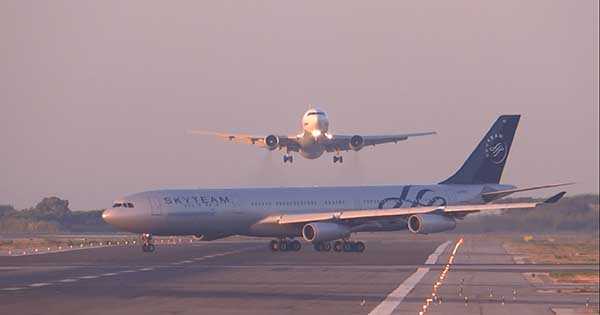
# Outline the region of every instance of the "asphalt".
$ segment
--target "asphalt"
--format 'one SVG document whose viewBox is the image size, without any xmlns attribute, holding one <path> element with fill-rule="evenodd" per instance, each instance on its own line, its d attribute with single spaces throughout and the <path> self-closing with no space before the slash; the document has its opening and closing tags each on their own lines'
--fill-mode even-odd
<svg viewBox="0 0 600 315">
<path fill-rule="evenodd" d="M 267 240 L 233 240 L 173 245 L 159 245 L 155 253 L 148 254 L 133 246 L 99 248 L 48 254 L 0 258 L 0 314 L 287 314 L 368 314 L 384 301 L 390 301 L 391 294 L 420 268 L 428 271 L 404 298 L 392 300 L 394 314 L 418 314 L 423 304 L 459 237 L 453 236 L 416 236 L 405 233 L 362 235 L 368 247 L 364 253 L 319 253 L 307 245 L 299 252 L 271 253 L 267 248 Z M 541 293 L 521 275 L 525 272 L 542 272 L 550 270 L 595 270 L 597 266 L 581 265 L 547 266 L 515 265 L 497 241 L 472 240 L 466 237 L 446 280 L 439 290 L 444 302 L 429 307 L 429 311 L 442 314 L 487 313 L 551 314 L 552 307 L 583 308 L 588 298 L 597 305 L 597 293 L 581 294 Z M 452 242 L 433 265 L 423 265 L 429 256 L 446 241 Z M 467 306 L 457 293 L 458 283 L 471 298 Z M 516 286 L 519 290 L 518 300 L 513 301 L 510 292 Z M 496 300 L 488 298 L 488 286 L 493 288 Z M 506 297 L 504 306 L 497 300 L 501 294 Z"/>
</svg>

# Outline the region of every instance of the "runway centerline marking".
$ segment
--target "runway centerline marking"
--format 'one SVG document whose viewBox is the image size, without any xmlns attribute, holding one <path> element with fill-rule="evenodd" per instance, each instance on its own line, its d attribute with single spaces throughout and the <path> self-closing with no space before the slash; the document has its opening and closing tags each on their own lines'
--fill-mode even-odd
<svg viewBox="0 0 600 315">
<path fill-rule="evenodd" d="M 5 291 L 14 291 L 23 290 L 27 288 L 19 287 L 10 287 L 8 288 L 4 288 L 0 290 Z"/>
<path fill-rule="evenodd" d="M 64 279 L 57 282 L 65 283 L 69 283 L 78 281 L 78 279 L 74 279 L 68 278 L 70 279 Z"/>
<path fill-rule="evenodd" d="M 33 283 L 35 284 L 30 284 L 29 287 L 40 287 L 52 285 L 51 283 Z"/>
<path fill-rule="evenodd" d="M 368 315 L 388 315 L 392 313 L 408 294 L 421 280 L 429 271 L 429 267 L 421 267 L 402 283 L 393 291 L 376 307 Z M 435 264 L 440 256 L 451 243 L 451 241 L 447 241 L 437 247 L 437 248 L 428 258 L 425 263 L 427 265 Z"/>
</svg>

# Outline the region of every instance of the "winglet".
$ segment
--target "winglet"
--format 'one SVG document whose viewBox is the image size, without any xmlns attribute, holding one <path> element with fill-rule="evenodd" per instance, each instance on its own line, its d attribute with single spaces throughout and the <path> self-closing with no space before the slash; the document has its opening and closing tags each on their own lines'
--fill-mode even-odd
<svg viewBox="0 0 600 315">
<path fill-rule="evenodd" d="M 559 201 L 559 200 L 563 198 L 566 193 L 566 191 L 563 191 L 549 198 L 544 201 L 544 204 L 553 204 Z"/>
</svg>

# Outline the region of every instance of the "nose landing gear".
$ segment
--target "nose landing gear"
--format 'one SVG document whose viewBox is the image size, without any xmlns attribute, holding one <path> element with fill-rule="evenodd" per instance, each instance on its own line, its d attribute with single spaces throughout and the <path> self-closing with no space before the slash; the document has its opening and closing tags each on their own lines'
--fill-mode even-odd
<svg viewBox="0 0 600 315">
<path fill-rule="evenodd" d="M 299 251 L 302 247 L 301 243 L 297 240 L 280 239 L 278 240 L 273 240 L 269 243 L 269 247 L 272 252 L 276 252 L 279 251 L 283 252 L 288 251 Z"/>
<path fill-rule="evenodd" d="M 142 251 L 145 252 L 154 252 L 155 250 L 155 245 L 153 244 L 152 235 L 150 234 L 144 233 L 146 234 L 142 234 L 141 238 L 142 242 Z"/>
<path fill-rule="evenodd" d="M 284 164 L 288 162 L 291 164 L 292 162 L 293 164 L 293 157 L 294 156 L 290 155 L 287 154 L 283 156 L 283 162 Z"/>
<path fill-rule="evenodd" d="M 334 164 L 339 162 L 340 164 L 343 163 L 343 156 L 339 155 L 341 156 L 333 156 L 333 162 Z"/>
</svg>

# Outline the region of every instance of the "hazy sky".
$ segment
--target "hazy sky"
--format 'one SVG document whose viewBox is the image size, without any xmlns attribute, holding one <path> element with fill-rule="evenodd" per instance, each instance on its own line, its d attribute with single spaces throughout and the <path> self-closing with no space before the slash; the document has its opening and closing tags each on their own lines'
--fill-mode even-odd
<svg viewBox="0 0 600 315">
<path fill-rule="evenodd" d="M 447 177 L 459 167 L 499 114 L 524 114 L 502 181 L 508 184 L 531 185 L 576 180 L 572 193 L 598 192 L 599 150 L 598 125 L 598 0 L 408 1 L 47 1 L 0 0 L 0 201 L 22 208 L 32 206 L 44 196 L 57 195 L 70 200 L 73 209 L 104 208 L 120 195 L 156 188 L 193 187 L 434 183 Z M 213 138 L 185 134 L 188 129 L 249 132 L 259 134 L 299 132 L 301 116 L 309 104 L 317 104 L 330 114 L 332 132 L 349 133 L 408 132 L 438 130 L 438 135 L 346 154 L 345 164 L 333 166 L 330 155 L 318 160 L 296 159 L 293 165 L 282 165 L 280 155 L 248 146 L 225 143 Z"/>
</svg>

